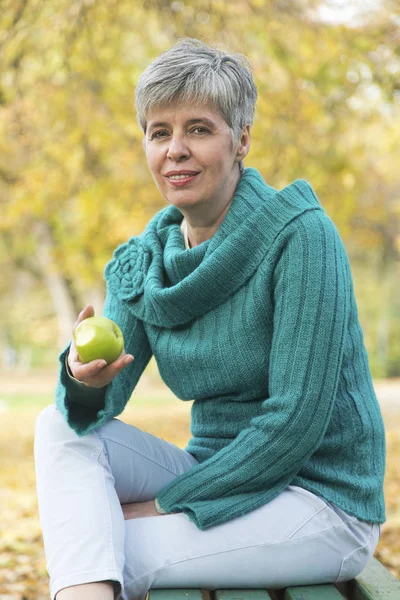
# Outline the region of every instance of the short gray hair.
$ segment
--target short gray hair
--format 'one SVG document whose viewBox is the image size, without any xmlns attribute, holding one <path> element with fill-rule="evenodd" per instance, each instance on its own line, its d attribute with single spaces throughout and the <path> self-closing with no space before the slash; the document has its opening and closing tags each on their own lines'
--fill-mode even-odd
<svg viewBox="0 0 400 600">
<path fill-rule="evenodd" d="M 250 63 L 244 55 L 233 53 L 227 53 L 194 38 L 186 38 L 179 41 L 171 48 L 163 53 L 150 64 L 140 76 L 136 89 L 136 108 L 138 121 L 143 131 L 146 132 L 148 114 L 154 108 L 173 103 L 195 102 L 201 104 L 210 104 L 216 108 L 230 127 L 234 141 L 238 141 L 245 125 L 252 125 L 257 97 L 257 89 L 253 78 Z"/>
</svg>

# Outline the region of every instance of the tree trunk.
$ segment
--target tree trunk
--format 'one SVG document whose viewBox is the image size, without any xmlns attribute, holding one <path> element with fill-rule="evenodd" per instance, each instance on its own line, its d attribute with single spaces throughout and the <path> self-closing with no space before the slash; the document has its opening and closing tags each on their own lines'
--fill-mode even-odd
<svg viewBox="0 0 400 600">
<path fill-rule="evenodd" d="M 72 330 L 74 324 L 76 320 L 76 313 L 71 295 L 67 284 L 52 256 L 53 242 L 51 233 L 47 224 L 43 223 L 38 223 L 35 227 L 35 231 L 37 238 L 37 259 L 42 275 L 52 299 L 55 312 L 56 312 L 58 325 L 58 343 L 60 350 L 64 348 L 71 338 Z"/>
</svg>

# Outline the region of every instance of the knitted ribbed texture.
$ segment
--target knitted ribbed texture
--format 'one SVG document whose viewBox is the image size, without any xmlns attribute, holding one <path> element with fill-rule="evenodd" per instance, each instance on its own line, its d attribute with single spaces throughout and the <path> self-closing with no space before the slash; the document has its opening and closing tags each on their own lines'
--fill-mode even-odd
<svg viewBox="0 0 400 600">
<path fill-rule="evenodd" d="M 202 530 L 254 510 L 276 497 L 289 483 L 308 489 L 362 520 L 382 523 L 385 519 L 383 488 L 385 445 L 382 418 L 373 387 L 356 304 L 348 258 L 337 229 L 319 203 L 310 185 L 299 179 L 279 193 L 264 183 L 257 170 L 246 168 L 227 215 L 212 238 L 190 250 L 185 249 L 180 225 L 183 215 L 172 205 L 162 210 L 150 221 L 144 233 L 118 248 L 105 273 L 109 285 L 105 313 L 123 328 L 127 349 L 136 359 L 96 398 L 84 399 L 69 383 L 61 355 L 61 375 L 57 396 L 58 406 L 77 433 L 82 436 L 121 412 L 153 352 L 165 384 L 182 400 L 192 400 L 191 439 L 186 449 L 201 463 L 173 481 L 156 495 L 162 508 L 170 512 L 182 511 Z"/>
</svg>

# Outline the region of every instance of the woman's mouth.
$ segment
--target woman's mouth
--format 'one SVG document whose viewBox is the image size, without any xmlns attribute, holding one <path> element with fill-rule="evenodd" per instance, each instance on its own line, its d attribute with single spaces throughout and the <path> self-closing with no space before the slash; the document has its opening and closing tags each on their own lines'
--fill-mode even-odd
<svg viewBox="0 0 400 600">
<path fill-rule="evenodd" d="M 176 187 L 181 187 L 191 182 L 196 178 L 199 173 L 193 172 L 180 172 L 178 173 L 174 173 L 166 174 L 166 178 L 170 184 Z"/>
</svg>

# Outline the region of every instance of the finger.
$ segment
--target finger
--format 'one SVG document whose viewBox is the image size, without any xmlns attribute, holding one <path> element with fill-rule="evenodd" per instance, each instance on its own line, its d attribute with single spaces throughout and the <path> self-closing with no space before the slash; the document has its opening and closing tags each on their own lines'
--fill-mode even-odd
<svg viewBox="0 0 400 600">
<path fill-rule="evenodd" d="M 94 309 L 92 305 L 86 305 L 83 310 L 79 313 L 78 317 L 73 327 L 72 336 L 70 346 L 70 350 L 69 354 L 71 355 L 71 361 L 75 363 L 76 362 L 80 362 L 78 353 L 77 352 L 75 343 L 74 332 L 78 324 L 87 318 L 94 315 Z M 71 368 L 71 365 L 69 359 L 68 360 L 69 364 Z"/>
<path fill-rule="evenodd" d="M 113 362 L 108 365 L 104 370 L 109 373 L 113 373 L 113 377 L 120 372 L 124 368 L 130 364 L 134 359 L 133 355 L 129 354 L 126 354 L 125 349 L 120 357 Z"/>
<path fill-rule="evenodd" d="M 83 364 L 80 359 L 79 355 L 77 351 L 74 339 L 74 335 L 72 335 L 68 356 L 68 363 L 71 369 L 72 370 L 77 364 L 79 366 Z"/>
<path fill-rule="evenodd" d="M 107 364 L 104 359 L 98 359 L 85 364 L 76 361 L 73 365 L 74 376 L 81 381 L 85 382 L 96 377 L 104 368 Z"/>
<path fill-rule="evenodd" d="M 93 306 L 91 305 L 86 305 L 83 310 L 79 313 L 77 320 L 74 325 L 74 330 L 78 324 L 87 318 L 94 316 L 95 312 Z"/>
<path fill-rule="evenodd" d="M 68 358 L 69 365 L 75 368 L 86 367 L 90 367 L 90 373 L 102 370 L 106 367 L 112 365 L 113 368 L 107 370 L 107 373 L 111 373 L 115 370 L 119 372 L 123 368 L 132 362 L 134 359 L 133 355 L 124 353 L 126 352 L 124 350 L 120 357 L 111 363 L 107 363 L 107 361 L 103 359 L 97 359 L 88 363 L 82 363 L 78 353 L 75 346 L 72 349 L 72 343 L 71 345 Z"/>
<path fill-rule="evenodd" d="M 75 365 L 79 362 L 79 358 L 76 352 L 70 347 L 70 349 L 67 358 L 67 362 L 69 367 L 72 373 L 74 371 Z"/>
<path fill-rule="evenodd" d="M 72 353 L 68 364 L 74 377 L 80 381 L 92 387 L 102 387 L 107 384 L 124 368 L 134 360 L 133 354 L 126 354 L 124 349 L 119 358 L 107 365 L 106 361 L 102 359 L 96 360 L 85 364 L 81 362 L 77 353 Z"/>
<path fill-rule="evenodd" d="M 101 376 L 101 381 L 104 386 L 105 385 L 117 376 L 127 365 L 131 363 L 134 359 L 133 354 L 126 354 L 124 350 L 120 357 L 108 365 L 105 365 L 97 371 L 97 374 Z M 97 385 L 100 381 L 99 378 L 96 382 Z"/>
<path fill-rule="evenodd" d="M 125 350 L 123 350 L 120 356 L 116 360 L 111 363 L 107 363 L 104 359 L 97 359 L 89 363 L 82 363 L 77 352 L 75 347 L 71 354 L 71 360 L 76 367 L 87 366 L 93 366 L 93 372 L 95 369 L 94 365 L 96 364 L 99 371 L 104 369 L 105 373 L 109 374 L 116 370 L 119 372 L 123 368 L 132 362 L 134 359 L 133 355 L 130 354 L 126 354 Z M 111 369 L 105 368 L 113 366 Z"/>
</svg>

